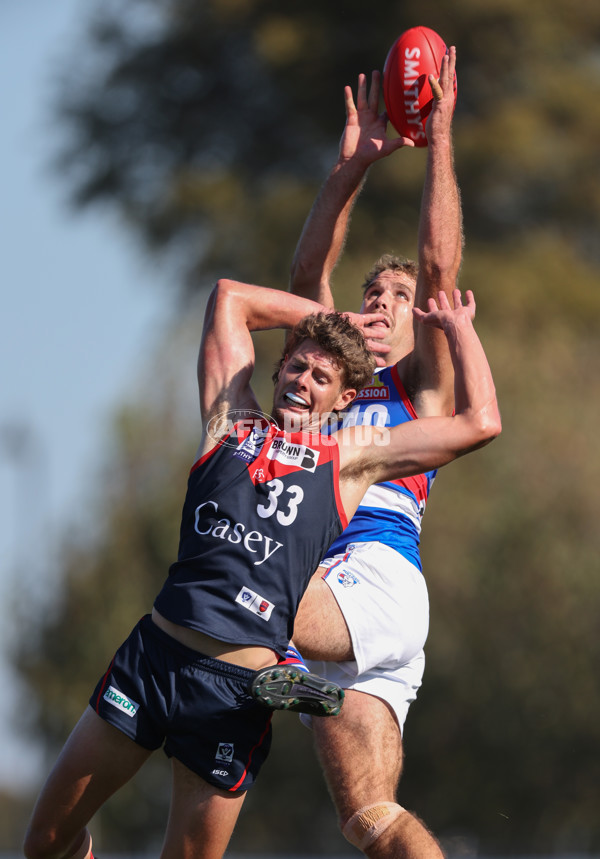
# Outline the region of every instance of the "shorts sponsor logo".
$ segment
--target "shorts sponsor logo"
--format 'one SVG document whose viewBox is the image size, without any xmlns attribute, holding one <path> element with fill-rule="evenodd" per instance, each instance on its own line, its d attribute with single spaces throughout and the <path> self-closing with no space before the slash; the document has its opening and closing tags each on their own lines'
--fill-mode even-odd
<svg viewBox="0 0 600 859">
<path fill-rule="evenodd" d="M 267 621 L 269 620 L 275 605 L 267 600 L 263 597 L 247 587 L 243 587 L 240 591 L 237 596 L 235 601 L 243 606 L 243 607 Z"/>
<path fill-rule="evenodd" d="M 272 443 L 267 453 L 267 457 L 272 460 L 276 460 L 286 465 L 291 465 L 299 467 L 310 472 L 314 472 L 319 458 L 320 452 L 313 449 L 305 445 L 292 443 L 284 438 L 275 438 Z"/>
<path fill-rule="evenodd" d="M 215 760 L 229 763 L 232 762 L 234 754 L 234 746 L 232 743 L 220 742 L 215 756 Z"/>
<path fill-rule="evenodd" d="M 338 582 L 345 588 L 348 588 L 360 583 L 358 578 L 351 573 L 346 570 L 340 570 L 337 575 Z"/>
<path fill-rule="evenodd" d="M 225 777 L 229 775 L 228 771 L 219 769 L 212 769 L 212 774 L 220 776 Z"/>
<path fill-rule="evenodd" d="M 121 692 L 111 685 L 105 692 L 103 696 L 103 699 L 113 706 L 132 718 L 136 715 L 139 705 L 121 693 Z"/>
</svg>

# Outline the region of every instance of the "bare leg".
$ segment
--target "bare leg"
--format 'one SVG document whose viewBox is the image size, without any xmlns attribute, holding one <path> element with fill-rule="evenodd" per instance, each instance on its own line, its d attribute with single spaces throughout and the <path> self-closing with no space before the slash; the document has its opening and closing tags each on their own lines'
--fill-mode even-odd
<svg viewBox="0 0 600 859">
<path fill-rule="evenodd" d="M 302 599 L 294 623 L 293 642 L 304 658 L 332 661 L 346 661 L 354 658 L 350 634 L 337 602 L 329 587 L 322 579 L 324 568 L 320 567 L 314 574 Z"/>
<path fill-rule="evenodd" d="M 221 859 L 227 847 L 245 797 L 245 792 L 229 793 L 209 784 L 177 760 L 172 758 L 173 786 L 170 814 L 161 859 Z"/>
<path fill-rule="evenodd" d="M 337 810 L 341 827 L 361 807 L 386 801 L 394 803 L 401 773 L 403 756 L 401 735 L 394 715 L 383 701 L 370 695 L 348 690 L 340 715 L 330 719 L 313 719 L 313 729 L 317 751 L 331 795 Z M 365 852 L 372 859 L 443 859 L 443 854 L 437 842 L 418 818 L 407 811 L 400 815 Z"/>
<path fill-rule="evenodd" d="M 27 859 L 64 859 L 73 855 L 83 842 L 87 822 L 111 795 L 133 777 L 151 753 L 134 742 L 117 729 L 107 723 L 88 707 L 68 739 L 38 798 L 25 838 L 24 852 Z"/>
</svg>

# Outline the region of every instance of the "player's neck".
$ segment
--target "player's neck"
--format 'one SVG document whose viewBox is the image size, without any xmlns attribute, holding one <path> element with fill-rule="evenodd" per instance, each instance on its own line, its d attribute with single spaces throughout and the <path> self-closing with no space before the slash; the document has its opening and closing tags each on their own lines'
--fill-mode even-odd
<svg viewBox="0 0 600 859">
<path fill-rule="evenodd" d="M 412 349 L 410 349 L 399 347 L 393 347 L 384 357 L 387 365 L 390 366 L 396 364 L 405 364 L 408 356 L 412 353 Z"/>
</svg>

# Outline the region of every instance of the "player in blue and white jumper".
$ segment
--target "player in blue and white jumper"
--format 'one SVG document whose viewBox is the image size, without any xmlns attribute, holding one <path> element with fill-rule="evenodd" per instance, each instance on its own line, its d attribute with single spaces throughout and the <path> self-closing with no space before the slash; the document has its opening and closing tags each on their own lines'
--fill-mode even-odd
<svg viewBox="0 0 600 859">
<path fill-rule="evenodd" d="M 334 542 L 308 588 L 296 618 L 293 639 L 310 669 L 342 685 L 347 692 L 342 713 L 335 720 L 312 720 L 317 750 L 344 835 L 372 859 L 402 856 L 439 859 L 443 854 L 437 841 L 415 814 L 406 813 L 392 820 L 386 812 L 386 804 L 395 803 L 402 770 L 404 721 L 422 681 L 429 621 L 428 595 L 419 552 L 421 522 L 435 474 L 433 470 L 407 479 L 390 480 L 369 488 L 347 530 Z M 412 307 L 426 307 L 428 299 L 442 289 L 449 297 L 459 274 L 463 244 L 461 202 L 454 169 L 452 137 L 456 51 L 452 46 L 443 61 L 439 81 L 430 80 L 435 98 L 427 126 L 428 149 L 418 237 L 418 263 L 387 254 L 380 258 L 365 280 L 362 312 L 383 311 L 386 320 L 369 328 L 385 330 L 388 351 L 378 363 L 388 364 L 357 397 L 342 423 L 391 426 L 435 415 L 451 415 L 454 407 L 452 364 L 442 333 L 414 326 Z M 305 225 L 293 262 L 291 290 L 333 308 L 330 278 L 344 246 L 351 212 L 371 165 L 405 145 L 401 139 L 386 137 L 387 117 L 378 113 L 379 75 L 375 71 L 368 94 L 365 75 L 359 77 L 356 106 L 350 86 L 345 89 L 347 119 L 337 161 L 324 184 Z"/>
</svg>

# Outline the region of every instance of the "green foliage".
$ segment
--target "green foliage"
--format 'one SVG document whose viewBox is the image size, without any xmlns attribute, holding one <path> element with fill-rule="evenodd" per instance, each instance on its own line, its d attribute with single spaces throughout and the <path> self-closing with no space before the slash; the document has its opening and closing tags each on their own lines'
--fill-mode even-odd
<svg viewBox="0 0 600 859">
<path fill-rule="evenodd" d="M 596 804 L 600 744 L 598 674 L 600 457 L 596 437 L 600 419 L 596 382 L 600 375 L 597 331 L 600 308 L 598 222 L 600 200 L 596 137 L 600 122 L 600 4 L 559 0 L 456 0 L 452 3 L 380 0 L 375 11 L 354 0 L 340 6 L 315 0 L 283 4 L 274 0 L 132 0 L 127 4 L 100 4 L 85 47 L 77 45 L 60 92 L 60 112 L 66 129 L 62 163 L 76 204 L 109 203 L 156 254 L 170 252 L 187 273 L 182 293 L 188 301 L 221 274 L 283 287 L 304 217 L 334 155 L 344 122 L 342 88 L 361 72 L 381 67 L 392 41 L 406 27 L 426 23 L 458 47 L 459 96 L 455 124 L 457 170 L 463 195 L 467 244 L 461 286 L 473 288 L 479 301 L 478 324 L 494 369 L 505 424 L 502 437 L 490 447 L 444 470 L 438 477 L 424 526 L 423 557 L 433 606 L 425 684 L 407 720 L 406 771 L 399 797 L 441 835 L 472 838 L 482 852 L 600 851 L 600 832 Z M 153 373 L 150 395 L 116 415 L 113 447 L 94 507 L 93 526 L 66 536 L 62 554 L 63 586 L 58 602 L 22 628 L 38 630 L 20 641 L 16 662 L 38 701 L 31 726 L 54 750 L 74 722 L 113 650 L 142 612 L 147 611 L 174 555 L 186 473 L 197 437 L 189 380 L 195 359 L 186 333 L 178 329 L 159 357 L 168 374 Z M 282 717 L 273 754 L 247 804 L 232 846 L 239 850 L 345 850 L 312 757 L 308 732 Z M 346 254 L 335 275 L 339 304 L 357 308 L 361 276 L 383 250 L 414 254 L 425 153 L 408 150 L 374 166 L 355 213 Z M 107 809 L 101 821 L 107 844 L 138 847 L 141 830 L 153 846 L 163 826 L 168 772 L 161 762 Z M 282 338 L 273 333 L 257 339 L 260 399 L 268 409 L 271 367 Z M 190 304 L 197 320 L 191 340 L 197 340 L 202 309 Z M 153 823 L 139 820 L 140 809 L 149 809 Z"/>
</svg>

